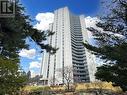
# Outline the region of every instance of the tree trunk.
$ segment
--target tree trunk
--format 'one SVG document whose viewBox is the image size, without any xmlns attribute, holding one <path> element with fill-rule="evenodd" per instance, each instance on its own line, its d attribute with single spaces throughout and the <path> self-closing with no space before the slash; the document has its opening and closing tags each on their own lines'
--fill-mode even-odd
<svg viewBox="0 0 127 95">
<path fill-rule="evenodd" d="M 69 85 L 69 81 L 67 84 L 67 90 L 69 91 L 70 90 Z"/>
</svg>

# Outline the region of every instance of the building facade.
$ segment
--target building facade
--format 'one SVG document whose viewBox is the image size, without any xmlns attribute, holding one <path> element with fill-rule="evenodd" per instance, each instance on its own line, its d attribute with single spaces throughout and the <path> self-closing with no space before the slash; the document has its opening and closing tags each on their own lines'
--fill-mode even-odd
<svg viewBox="0 0 127 95">
<path fill-rule="evenodd" d="M 73 76 L 72 82 L 88 82 L 95 81 L 95 77 L 94 74 L 96 70 L 95 57 L 96 56 L 92 55 L 86 48 L 85 49 L 82 43 L 88 40 L 88 36 L 87 31 L 85 25 L 85 20 L 84 15 L 78 16 L 75 15 L 69 11 L 67 7 L 65 7 L 54 11 L 54 22 L 50 24 L 49 30 L 55 32 L 53 33 L 55 34 L 48 38 L 48 43 L 53 47 L 58 48 L 57 52 L 53 55 L 48 53 L 45 51 L 44 52 L 44 56 L 42 64 L 42 70 L 41 74 L 43 75 L 43 79 L 47 79 L 48 80 L 48 84 L 50 84 L 50 81 L 53 80 L 53 83 L 56 84 L 63 84 L 64 82 L 64 74 L 59 75 L 58 69 L 63 69 L 63 73 L 64 73 L 64 67 L 72 67 L 73 69 L 72 77 Z M 56 81 L 57 80 L 59 81 Z"/>
</svg>

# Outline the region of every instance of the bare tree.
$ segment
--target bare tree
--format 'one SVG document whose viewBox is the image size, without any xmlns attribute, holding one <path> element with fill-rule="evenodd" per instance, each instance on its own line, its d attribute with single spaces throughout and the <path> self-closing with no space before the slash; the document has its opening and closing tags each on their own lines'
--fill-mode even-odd
<svg viewBox="0 0 127 95">
<path fill-rule="evenodd" d="M 59 73 L 60 77 L 62 75 L 62 76 L 64 80 L 64 84 L 66 85 L 68 92 L 70 89 L 70 85 L 73 81 L 73 67 L 69 66 L 66 66 L 66 67 L 58 69 L 58 72 L 61 73 L 60 75 Z"/>
</svg>

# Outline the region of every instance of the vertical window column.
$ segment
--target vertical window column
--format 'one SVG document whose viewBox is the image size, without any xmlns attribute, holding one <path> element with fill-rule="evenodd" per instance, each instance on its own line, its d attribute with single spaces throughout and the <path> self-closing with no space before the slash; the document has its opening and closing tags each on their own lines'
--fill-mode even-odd
<svg viewBox="0 0 127 95">
<path fill-rule="evenodd" d="M 63 78 L 62 80 L 64 85 L 64 11 L 63 9 L 62 16 L 62 49 L 63 55 L 62 56 L 63 60 L 62 58 L 62 63 L 63 71 L 62 69 L 63 75 L 62 74 Z"/>
</svg>

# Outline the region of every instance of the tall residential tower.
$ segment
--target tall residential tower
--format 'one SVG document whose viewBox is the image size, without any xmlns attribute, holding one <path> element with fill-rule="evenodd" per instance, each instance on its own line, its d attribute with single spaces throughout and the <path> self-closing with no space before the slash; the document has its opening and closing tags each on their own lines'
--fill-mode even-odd
<svg viewBox="0 0 127 95">
<path fill-rule="evenodd" d="M 57 10 L 55 10 L 54 15 L 54 22 L 49 26 L 50 31 L 56 32 L 48 39 L 48 43 L 52 46 L 58 48 L 59 48 L 56 53 L 57 54 L 52 55 L 48 53 L 45 50 L 44 55 L 44 57 L 42 65 L 42 73 L 43 79 L 47 80 L 48 84 L 50 84 L 49 81 L 50 79 L 55 78 L 59 80 L 59 82 L 57 83 L 54 79 L 54 83 L 56 84 L 62 84 L 64 81 L 64 76 L 58 76 L 58 74 L 57 70 L 61 68 L 62 69 L 64 74 L 64 67 L 72 67 L 74 70 L 72 76 L 73 74 L 73 82 L 86 82 L 95 81 L 95 79 L 94 74 L 96 70 L 95 57 L 85 48 L 84 47 L 82 43 L 85 41 L 89 40 L 88 39 L 87 31 L 85 25 L 85 20 L 84 15 L 78 16 L 75 15 L 69 11 L 67 7 L 63 8 L 61 8 Z"/>
</svg>

